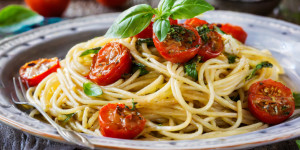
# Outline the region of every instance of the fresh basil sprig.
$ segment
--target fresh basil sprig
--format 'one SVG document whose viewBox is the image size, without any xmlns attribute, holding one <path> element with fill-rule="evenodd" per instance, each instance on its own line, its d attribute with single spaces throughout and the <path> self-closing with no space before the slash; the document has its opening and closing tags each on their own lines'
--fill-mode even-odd
<svg viewBox="0 0 300 150">
<path fill-rule="evenodd" d="M 105 35 L 106 37 L 115 38 L 125 38 L 130 37 L 136 35 L 145 29 L 150 23 L 153 15 L 155 15 L 153 27 L 153 31 L 159 40 L 162 41 L 166 38 L 171 26 L 170 24 L 169 17 L 173 19 L 185 19 L 192 18 L 204 12 L 215 9 L 212 6 L 204 0 L 161 0 L 157 8 L 155 9 L 148 5 L 144 4 L 137 5 L 132 7 L 128 9 L 122 13 L 120 15 L 109 29 Z"/>
<path fill-rule="evenodd" d="M 6 7 L 0 11 L 0 34 L 1 32 L 4 33 L 15 32 L 19 30 L 24 27 L 29 26 L 42 22 L 44 19 L 43 17 L 36 13 L 22 6 L 16 5 L 11 5 Z"/>
<path fill-rule="evenodd" d="M 263 68 L 272 68 L 273 66 L 273 64 L 269 63 L 271 62 L 265 61 L 263 62 L 262 62 L 256 65 L 256 66 L 249 76 L 246 77 L 246 80 L 249 80 L 254 77 L 255 73 L 259 70 Z"/>
<path fill-rule="evenodd" d="M 87 82 L 83 84 L 83 89 L 85 94 L 89 96 L 99 96 L 103 94 L 103 92 L 101 88 L 97 85 L 91 82 Z"/>
<path fill-rule="evenodd" d="M 98 47 L 94 48 L 86 50 L 85 51 L 81 53 L 80 57 L 81 57 L 91 54 L 97 54 L 102 47 Z"/>
</svg>

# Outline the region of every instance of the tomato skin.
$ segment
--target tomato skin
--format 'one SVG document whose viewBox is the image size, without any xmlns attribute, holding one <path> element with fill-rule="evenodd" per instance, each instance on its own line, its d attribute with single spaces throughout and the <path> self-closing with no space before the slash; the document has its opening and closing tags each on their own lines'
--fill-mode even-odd
<svg viewBox="0 0 300 150">
<path fill-rule="evenodd" d="M 138 135 L 143 131 L 146 121 L 143 116 L 136 111 L 134 110 L 129 110 L 127 107 L 126 109 L 124 104 L 108 104 L 101 108 L 99 112 L 99 116 L 100 130 L 103 136 L 108 137 L 117 138 L 128 139 L 132 139 Z"/>
<path fill-rule="evenodd" d="M 94 56 L 93 61 L 88 78 L 89 79 L 99 85 L 105 86 L 114 82 L 121 78 L 122 75 L 130 72 L 132 63 L 132 59 L 131 57 L 130 50 L 126 47 L 120 43 L 116 42 L 110 42 L 112 43 L 108 43 Z"/>
<path fill-rule="evenodd" d="M 68 7 L 70 0 L 25 0 L 26 4 L 33 10 L 35 11 L 41 15 L 45 17 L 61 17 L 66 8 Z"/>
<path fill-rule="evenodd" d="M 194 57 L 198 52 L 199 51 L 199 47 L 196 46 L 199 45 L 200 45 L 202 41 L 198 33 L 193 27 L 184 24 L 180 24 L 176 26 L 180 26 L 190 31 L 194 34 L 194 38 L 193 42 L 190 47 L 188 47 L 184 46 L 184 42 L 177 42 L 173 39 L 167 37 L 164 41 L 160 42 L 156 35 L 154 34 L 153 33 L 153 38 L 154 44 L 161 56 L 163 56 L 165 59 L 174 63 L 184 63 L 188 61 Z"/>
<path fill-rule="evenodd" d="M 100 3 L 105 6 L 110 7 L 120 7 L 124 5 L 128 0 L 97 0 L 98 3 Z"/>
<path fill-rule="evenodd" d="M 190 26 L 191 26 L 195 28 L 199 26 L 202 26 L 209 23 L 204 20 L 201 20 L 197 18 L 190 18 L 192 19 L 188 19 L 183 23 Z"/>
<path fill-rule="evenodd" d="M 230 34 L 231 35 L 236 39 L 243 43 L 245 43 L 245 42 L 247 38 L 247 34 L 243 29 L 242 27 L 229 24 L 230 23 L 225 24 L 222 24 L 221 28 L 219 28 L 227 34 Z"/>
<path fill-rule="evenodd" d="M 293 95 L 290 89 L 281 83 L 279 82 L 273 81 L 272 79 L 269 79 L 261 81 L 252 84 L 249 90 L 248 103 L 248 107 L 251 113 L 258 119 L 263 122 L 270 124 L 277 124 L 282 122 L 289 118 L 293 113 L 295 108 L 295 104 L 294 100 Z"/>
<path fill-rule="evenodd" d="M 210 31 L 210 32 L 206 34 L 208 38 L 208 41 L 204 42 L 206 41 L 201 42 L 203 43 L 200 47 L 200 49 L 198 53 L 199 56 L 202 56 L 202 61 L 206 61 L 212 58 L 214 58 L 220 55 L 224 50 L 224 44 L 221 35 L 215 31 Z"/>
<path fill-rule="evenodd" d="M 151 22 L 147 28 L 146 28 L 141 32 L 134 37 L 141 38 L 152 38 L 153 34 L 153 22 Z M 174 20 L 171 18 L 169 18 L 170 24 L 172 25 L 176 25 L 178 24 L 178 20 Z M 153 18 L 155 17 L 154 15 Z"/>
<path fill-rule="evenodd" d="M 27 83 L 30 87 L 38 85 L 40 82 L 50 74 L 57 71 L 58 67 L 59 69 L 60 67 L 59 61 L 57 57 L 50 59 L 41 59 L 32 61 L 25 64 L 20 68 L 19 73 L 23 83 Z M 50 63 L 50 62 L 54 64 L 50 67 L 47 67 L 50 69 L 43 71 L 45 72 L 38 73 L 40 74 L 29 75 L 31 71 L 31 69 L 36 67 L 37 65 L 39 66 L 42 64 L 46 64 Z M 40 70 L 42 69 L 38 68 L 36 69 Z"/>
</svg>

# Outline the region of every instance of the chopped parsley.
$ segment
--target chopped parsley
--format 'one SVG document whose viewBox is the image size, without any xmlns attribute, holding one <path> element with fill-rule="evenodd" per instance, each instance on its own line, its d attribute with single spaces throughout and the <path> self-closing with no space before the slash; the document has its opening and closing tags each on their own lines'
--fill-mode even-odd
<svg viewBox="0 0 300 150">
<path fill-rule="evenodd" d="M 252 70 L 251 74 L 246 77 L 246 80 L 249 80 L 254 77 L 255 73 L 259 70 L 263 68 L 272 68 L 273 66 L 274 65 L 267 61 L 263 61 L 265 62 L 260 62 L 262 63 L 257 64 L 253 71 Z"/>
<path fill-rule="evenodd" d="M 98 47 L 94 48 L 86 50 L 85 51 L 81 53 L 80 57 L 81 57 L 91 54 L 97 54 L 102 47 Z"/>
<path fill-rule="evenodd" d="M 227 56 L 229 64 L 231 64 L 235 63 L 235 61 L 237 57 L 237 56 L 232 54 L 226 53 L 224 54 Z"/>
<path fill-rule="evenodd" d="M 190 76 L 196 80 L 198 79 L 198 73 L 196 67 L 197 67 L 197 63 L 199 63 L 201 59 L 201 57 L 197 56 L 188 62 L 184 64 L 184 70 L 187 75 Z"/>
<path fill-rule="evenodd" d="M 148 38 L 144 39 L 140 38 L 137 40 L 137 45 L 141 45 L 142 43 L 146 43 L 148 47 L 153 47 L 154 45 L 153 39 L 152 38 Z"/>
<path fill-rule="evenodd" d="M 70 114 L 66 114 L 66 117 L 68 117 L 64 120 L 63 121 L 64 124 L 68 122 L 76 113 L 72 113 Z"/>
<path fill-rule="evenodd" d="M 209 36 L 208 38 L 207 34 L 212 31 L 207 25 L 203 25 L 203 26 L 196 27 L 197 32 L 198 30 L 199 35 L 204 42 L 207 43 L 209 39 Z"/>
<path fill-rule="evenodd" d="M 132 111 L 136 110 L 136 106 L 137 102 L 134 102 L 134 99 L 132 99 L 132 108 L 131 109 L 127 106 L 125 104 L 125 108 L 126 108 Z"/>
<path fill-rule="evenodd" d="M 135 62 L 134 60 L 133 62 L 132 71 L 133 73 L 140 69 L 140 76 L 144 75 L 149 73 L 149 71 L 145 69 L 146 67 L 144 64 Z"/>
</svg>

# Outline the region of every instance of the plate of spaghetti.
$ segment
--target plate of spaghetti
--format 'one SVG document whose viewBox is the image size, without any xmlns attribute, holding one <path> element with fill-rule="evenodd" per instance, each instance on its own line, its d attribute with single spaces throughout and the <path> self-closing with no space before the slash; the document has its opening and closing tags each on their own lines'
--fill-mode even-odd
<svg viewBox="0 0 300 150">
<path fill-rule="evenodd" d="M 156 10 L 145 4 L 135 6 L 120 14 L 107 14 L 70 20 L 37 29 L 0 41 L 1 82 L 0 121 L 16 128 L 35 135 L 59 141 L 64 141 L 57 133 L 55 129 L 45 122 L 36 109 L 13 107 L 11 100 L 13 87 L 12 78 L 19 75 L 27 87 L 26 97 L 30 102 L 38 105 L 62 127 L 80 132 L 98 147 L 141 149 L 184 149 L 237 148 L 251 147 L 292 138 L 300 135 L 299 118 L 297 118 L 299 99 L 298 91 L 300 86 L 298 53 L 295 47 L 299 46 L 300 27 L 283 21 L 246 14 L 227 11 L 212 11 L 212 6 L 202 0 L 182 2 L 178 0 L 171 4 L 163 0 Z M 187 9 L 191 10 L 189 14 L 181 12 Z M 190 3 L 200 8 L 190 8 Z"/>
</svg>

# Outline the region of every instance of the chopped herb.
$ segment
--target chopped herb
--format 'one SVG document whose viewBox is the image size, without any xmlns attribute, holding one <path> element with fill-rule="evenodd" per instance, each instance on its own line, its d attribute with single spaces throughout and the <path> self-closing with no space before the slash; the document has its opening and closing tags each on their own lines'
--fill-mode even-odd
<svg viewBox="0 0 300 150">
<path fill-rule="evenodd" d="M 136 110 L 136 106 L 137 102 L 134 102 L 134 99 L 132 99 L 132 105 L 133 105 L 131 109 L 127 106 L 125 104 L 125 108 L 130 109 L 132 111 Z"/>
<path fill-rule="evenodd" d="M 294 91 L 293 95 L 295 103 L 295 105 L 296 107 L 300 107 L 300 93 L 295 93 Z"/>
<path fill-rule="evenodd" d="M 142 43 L 146 43 L 148 47 L 153 47 L 154 45 L 153 39 L 152 38 L 148 38 L 144 39 L 140 38 L 137 40 L 137 45 L 141 45 Z"/>
<path fill-rule="evenodd" d="M 187 75 L 190 76 L 196 80 L 198 79 L 198 73 L 196 69 L 197 65 L 197 63 L 199 63 L 201 59 L 202 58 L 197 56 L 188 62 L 184 64 L 184 70 Z"/>
<path fill-rule="evenodd" d="M 103 94 L 103 92 L 101 88 L 97 85 L 91 82 L 87 82 L 83 84 L 83 89 L 85 94 L 89 96 L 99 96 Z"/>
<path fill-rule="evenodd" d="M 144 75 L 149 73 L 149 71 L 145 69 L 146 67 L 144 64 L 138 63 L 134 61 L 133 62 L 132 71 L 133 73 L 140 69 L 140 76 Z"/>
<path fill-rule="evenodd" d="M 209 29 L 210 28 L 206 25 L 204 25 L 202 26 L 196 27 L 196 29 L 198 32 L 202 40 L 206 43 L 207 43 L 209 39 L 207 35 L 207 34 L 213 30 Z"/>
<path fill-rule="evenodd" d="M 300 140 L 296 140 L 296 143 L 299 149 L 300 149 Z"/>
<path fill-rule="evenodd" d="M 68 122 L 76 113 L 72 113 L 70 114 L 66 114 L 66 118 L 67 117 L 63 122 L 64 124 Z"/>
<path fill-rule="evenodd" d="M 218 26 L 214 26 L 214 30 L 220 34 L 227 34 L 225 32 L 221 30 Z"/>
<path fill-rule="evenodd" d="M 80 57 L 81 57 L 91 54 L 97 54 L 102 47 L 98 47 L 94 48 L 86 50 L 85 51 L 81 53 Z"/>
<path fill-rule="evenodd" d="M 240 100 L 240 95 L 238 93 L 237 95 L 230 97 L 230 99 L 236 102 L 239 100 Z"/>
<path fill-rule="evenodd" d="M 263 61 L 265 62 L 261 62 L 260 64 L 257 64 L 253 71 L 252 70 L 251 74 L 246 77 L 246 80 L 249 80 L 254 77 L 255 73 L 259 70 L 263 68 L 272 68 L 273 66 L 274 65 L 267 61 Z"/>
<path fill-rule="evenodd" d="M 228 54 L 230 53 L 225 53 L 226 57 L 227 56 L 229 64 L 231 64 L 235 63 L 235 61 L 237 57 L 236 55 Z"/>
</svg>

